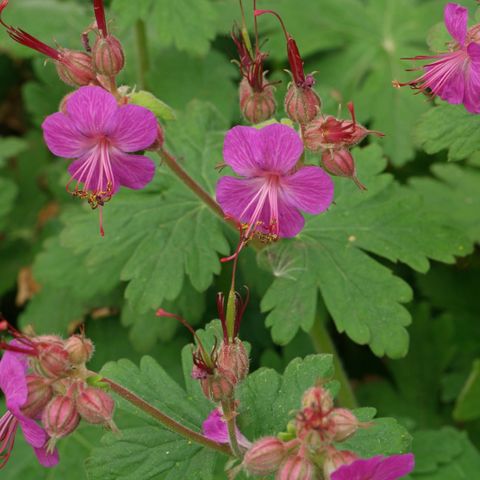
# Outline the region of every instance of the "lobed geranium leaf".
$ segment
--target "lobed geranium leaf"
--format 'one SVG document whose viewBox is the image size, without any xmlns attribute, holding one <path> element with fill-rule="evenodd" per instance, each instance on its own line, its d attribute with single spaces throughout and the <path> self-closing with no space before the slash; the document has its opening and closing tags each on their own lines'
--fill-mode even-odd
<svg viewBox="0 0 480 480">
<path fill-rule="evenodd" d="M 388 268 L 366 254 L 366 250 L 394 262 L 401 261 L 417 271 L 425 272 L 429 267 L 429 258 L 449 263 L 453 262 L 456 255 L 464 255 L 472 249 L 471 241 L 444 218 L 431 214 L 432 206 L 417 192 L 395 183 L 389 175 L 379 174 L 385 165 L 379 146 L 371 146 L 356 152 L 359 178 L 367 184 L 368 192 L 359 192 L 353 183 L 340 178 L 336 182 L 335 204 L 325 214 L 309 219 L 305 228 L 296 240 L 290 241 L 288 249 L 284 246 L 274 246 L 261 254 L 261 264 L 269 265 L 276 278 L 262 300 L 262 311 L 270 311 L 267 321 L 275 341 L 281 344 L 288 343 L 300 327 L 307 332 L 313 324 L 316 290 L 319 289 L 339 331 L 344 332 L 357 343 L 368 344 L 375 354 L 380 356 L 401 357 L 407 353 L 408 337 L 405 327 L 410 323 L 410 317 L 402 304 L 411 300 L 411 289 L 403 280 L 394 276 Z M 297 306 L 302 303 L 301 315 L 293 316 L 290 306 Z"/>
<path fill-rule="evenodd" d="M 416 138 L 419 144 L 427 153 L 432 154 L 437 153 L 443 150 L 448 150 L 448 159 L 453 161 L 465 159 L 480 149 L 480 140 L 477 134 L 480 124 L 480 120 L 477 115 L 470 114 L 462 105 L 456 105 L 442 104 L 430 110 L 422 116 L 416 130 Z"/>
</svg>

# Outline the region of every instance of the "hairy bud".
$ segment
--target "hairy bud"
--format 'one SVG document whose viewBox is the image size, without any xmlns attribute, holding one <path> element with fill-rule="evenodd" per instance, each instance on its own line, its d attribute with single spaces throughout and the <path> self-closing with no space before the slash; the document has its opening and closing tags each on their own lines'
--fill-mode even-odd
<svg viewBox="0 0 480 480">
<path fill-rule="evenodd" d="M 66 340 L 65 345 L 65 349 L 68 353 L 70 362 L 76 365 L 80 365 L 84 364 L 90 360 L 93 354 L 94 348 L 92 341 L 88 339 L 81 335 L 74 335 Z"/>
<path fill-rule="evenodd" d="M 286 452 L 285 445 L 282 441 L 275 437 L 265 437 L 255 442 L 252 446 L 246 453 L 244 457 L 243 464 L 245 468 L 250 474 L 257 475 L 268 475 L 277 471 L 285 456 Z"/>
<path fill-rule="evenodd" d="M 241 82 L 239 90 L 240 106 L 241 111 L 245 119 L 252 124 L 257 124 L 265 121 L 271 118 L 275 113 L 276 105 L 273 86 L 266 86 L 260 91 L 254 91 L 245 77 Z"/>
<path fill-rule="evenodd" d="M 344 465 L 348 465 L 356 461 L 359 457 L 352 452 L 348 451 L 339 451 L 332 447 L 328 447 L 323 467 L 324 475 L 325 479 L 330 480 L 332 473 L 339 468 Z"/>
<path fill-rule="evenodd" d="M 247 376 L 249 369 L 249 357 L 243 344 L 237 337 L 230 343 L 222 343 L 218 353 L 218 366 L 220 370 L 230 372 L 235 379 L 237 384 Z"/>
<path fill-rule="evenodd" d="M 80 392 L 77 398 L 77 408 L 78 412 L 83 419 L 89 423 L 94 424 L 101 424 L 109 427 L 114 431 L 116 428 L 112 420 L 115 406 L 115 403 L 112 397 L 102 390 L 94 387 L 87 387 Z"/>
<path fill-rule="evenodd" d="M 199 380 L 203 391 L 206 397 L 216 402 L 220 402 L 232 398 L 236 383 L 236 379 L 230 371 L 224 371 L 219 369 L 213 374 L 204 379 Z"/>
<path fill-rule="evenodd" d="M 276 480 L 312 480 L 316 478 L 314 469 L 315 470 L 314 466 L 310 460 L 302 455 L 298 454 L 290 457 L 284 462 L 277 473 Z"/>
<path fill-rule="evenodd" d="M 73 87 L 87 86 L 88 85 L 96 82 L 96 76 L 92 66 L 92 57 L 86 53 L 77 51 L 67 50 L 62 50 L 61 56 L 61 60 L 55 62 L 58 75 L 63 82 Z"/>
<path fill-rule="evenodd" d="M 329 415 L 329 419 L 331 422 L 335 433 L 334 437 L 334 441 L 340 442 L 345 440 L 355 433 L 360 425 L 360 423 L 354 414 L 350 410 L 339 408 L 332 411 Z"/>
<path fill-rule="evenodd" d="M 327 413 L 332 410 L 334 404 L 333 399 L 329 391 L 322 387 L 318 386 L 309 389 L 305 392 L 302 398 L 302 404 L 304 408 L 309 408 L 317 410 L 322 412 Z"/>
<path fill-rule="evenodd" d="M 41 348 L 38 357 L 38 362 L 40 369 L 40 371 L 48 377 L 53 378 L 59 378 L 67 374 L 71 367 L 68 353 L 62 344 L 56 343 L 52 343 Z"/>
<path fill-rule="evenodd" d="M 119 40 L 115 37 L 111 35 L 107 35 L 106 37 L 101 36 L 97 38 L 95 45 L 94 45 L 92 54 L 93 60 L 93 65 L 96 72 L 101 75 L 108 77 L 114 77 L 122 70 L 125 64 L 125 59 L 122 46 Z"/>
<path fill-rule="evenodd" d="M 23 414 L 28 417 L 35 419 L 40 415 L 46 406 L 51 401 L 53 394 L 53 390 L 48 379 L 35 375 L 27 375 L 26 379 L 28 394 L 27 400 L 21 409 Z"/>
<path fill-rule="evenodd" d="M 292 82 L 287 91 L 285 98 L 285 110 L 289 118 L 294 122 L 304 125 L 309 123 L 316 118 L 320 111 L 321 105 L 321 100 L 317 93 L 310 87 L 297 86 L 296 84 Z"/>
<path fill-rule="evenodd" d="M 76 405 L 74 399 L 70 396 L 66 395 L 64 396 L 57 396 L 52 399 L 43 412 L 42 417 L 42 423 L 46 431 L 51 438 L 48 448 L 51 452 L 54 448 L 56 440 L 65 437 L 74 431 L 78 425 L 80 420 L 80 417 L 77 411 Z"/>
<path fill-rule="evenodd" d="M 356 170 L 355 161 L 350 151 L 346 149 L 342 149 L 340 150 L 330 150 L 322 152 L 322 163 L 325 169 L 331 174 L 337 176 L 351 178 L 361 190 L 366 190 L 366 188 L 358 179 L 356 175 Z"/>
</svg>

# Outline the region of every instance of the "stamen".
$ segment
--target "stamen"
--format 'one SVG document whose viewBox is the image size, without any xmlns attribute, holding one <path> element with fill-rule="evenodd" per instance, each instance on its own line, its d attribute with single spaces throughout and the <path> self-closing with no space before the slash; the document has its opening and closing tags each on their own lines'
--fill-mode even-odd
<svg viewBox="0 0 480 480">
<path fill-rule="evenodd" d="M 18 427 L 18 421 L 11 412 L 7 411 L 4 415 L 0 420 L 0 469 L 4 467 L 10 458 L 11 452 L 14 446 L 15 440 L 16 431 Z"/>
</svg>

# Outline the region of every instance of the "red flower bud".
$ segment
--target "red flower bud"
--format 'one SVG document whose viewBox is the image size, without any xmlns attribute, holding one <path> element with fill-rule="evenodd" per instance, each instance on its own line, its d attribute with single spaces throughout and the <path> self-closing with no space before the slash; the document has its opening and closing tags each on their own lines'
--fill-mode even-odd
<svg viewBox="0 0 480 480">
<path fill-rule="evenodd" d="M 253 89 L 246 78 L 241 81 L 239 90 L 240 106 L 241 111 L 245 119 L 252 124 L 257 124 L 265 121 L 271 118 L 275 113 L 276 107 L 276 103 L 274 95 L 274 87 L 270 85 L 264 86 L 262 90 L 256 91 Z"/>
<path fill-rule="evenodd" d="M 333 472 L 339 468 L 344 465 L 348 465 L 356 461 L 359 457 L 352 452 L 348 451 L 339 451 L 332 447 L 328 447 L 323 467 L 324 475 L 326 480 L 330 480 L 330 476 Z"/>
<path fill-rule="evenodd" d="M 96 76 L 92 66 L 92 60 L 91 56 L 83 52 L 68 50 L 61 50 L 61 59 L 55 62 L 58 74 L 61 80 L 68 85 L 75 87 L 85 86 L 96 82 Z"/>
<path fill-rule="evenodd" d="M 77 398 L 77 408 L 78 412 L 83 419 L 89 423 L 94 424 L 101 424 L 109 427 L 115 431 L 116 428 L 112 420 L 115 406 L 115 403 L 112 397 L 102 390 L 94 387 L 87 387 L 80 392 Z"/>
<path fill-rule="evenodd" d="M 26 402 L 21 409 L 23 414 L 28 417 L 35 419 L 40 415 L 46 406 L 51 400 L 54 393 L 49 380 L 43 377 L 35 375 L 27 375 L 26 378 L 28 393 L 27 401 Z"/>
<path fill-rule="evenodd" d="M 301 86 L 299 87 L 292 81 L 287 91 L 285 98 L 285 110 L 288 116 L 293 122 L 305 125 L 311 122 L 319 114 L 321 106 L 321 102 L 320 98 L 314 90 L 309 86 L 305 87 Z"/>
<path fill-rule="evenodd" d="M 340 442 L 345 440 L 355 433 L 360 425 L 360 423 L 354 414 L 350 410 L 339 408 L 335 408 L 329 415 L 329 419 L 332 424 L 332 427 L 334 431 L 334 441 Z"/>
<path fill-rule="evenodd" d="M 66 436 L 73 432 L 81 421 L 73 398 L 67 395 L 54 397 L 46 407 L 42 415 L 42 423 L 46 431 L 51 438 L 48 445 L 48 450 L 53 451 L 56 441 L 57 440 Z"/>
<path fill-rule="evenodd" d="M 252 446 L 246 453 L 244 457 L 243 464 L 245 468 L 250 474 L 262 476 L 271 474 L 278 470 L 285 456 L 286 452 L 285 445 L 282 441 L 275 437 L 265 437 L 255 442 Z"/>
<path fill-rule="evenodd" d="M 101 36 L 97 38 L 95 45 L 94 45 L 92 54 L 93 58 L 93 65 L 96 72 L 101 75 L 109 77 L 115 77 L 123 68 L 125 64 L 125 59 L 122 46 L 119 40 L 115 37 L 111 35 L 107 35 L 106 37 Z"/>
<path fill-rule="evenodd" d="M 290 457 L 285 461 L 277 473 L 276 480 L 312 480 L 316 478 L 314 469 L 314 465 L 305 456 L 298 454 Z"/>
<path fill-rule="evenodd" d="M 322 152 L 322 163 L 325 169 L 331 174 L 337 176 L 351 178 L 361 190 L 366 190 L 366 187 L 360 182 L 356 176 L 356 168 L 354 159 L 349 150 L 343 149 L 339 150 L 330 150 Z"/>
<path fill-rule="evenodd" d="M 330 392 L 322 387 L 318 386 L 319 387 L 313 387 L 307 390 L 304 394 L 302 400 L 302 404 L 304 408 L 310 408 L 316 410 L 325 414 L 331 411 L 334 405 L 332 396 L 331 396 Z"/>
<path fill-rule="evenodd" d="M 81 335 L 74 335 L 66 340 L 65 345 L 65 349 L 68 353 L 70 362 L 76 365 L 82 365 L 89 361 L 93 355 L 94 347 L 92 341 L 88 339 Z"/>
<path fill-rule="evenodd" d="M 39 351 L 38 359 L 38 363 L 41 373 L 50 378 L 59 378 L 66 375 L 71 368 L 71 364 L 68 353 L 62 344 L 56 343 L 52 343 L 49 345 L 42 346 Z"/>
<path fill-rule="evenodd" d="M 219 350 L 218 355 L 217 363 L 220 370 L 230 372 L 236 380 L 235 385 L 247 376 L 249 369 L 249 357 L 243 344 L 239 339 L 235 338 L 232 343 L 224 343 L 223 341 Z"/>
</svg>

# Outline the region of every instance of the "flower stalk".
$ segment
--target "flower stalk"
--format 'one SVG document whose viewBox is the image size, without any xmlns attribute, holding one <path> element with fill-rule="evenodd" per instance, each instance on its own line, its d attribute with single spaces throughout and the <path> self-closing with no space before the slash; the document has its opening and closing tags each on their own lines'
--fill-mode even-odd
<svg viewBox="0 0 480 480">
<path fill-rule="evenodd" d="M 231 447 L 233 453 L 236 457 L 241 458 L 243 457 L 242 451 L 240 449 L 238 442 L 236 431 L 236 422 L 235 418 L 236 414 L 234 409 L 232 406 L 233 400 L 227 400 L 221 403 L 224 417 L 227 424 L 228 433 Z"/>
<path fill-rule="evenodd" d="M 226 445 L 222 445 L 207 438 L 201 434 L 192 430 L 176 421 L 143 399 L 126 388 L 110 379 L 103 377 L 101 381 L 108 384 L 112 391 L 158 421 L 169 430 L 203 446 L 209 448 L 226 455 L 232 455 L 232 450 Z"/>
</svg>

